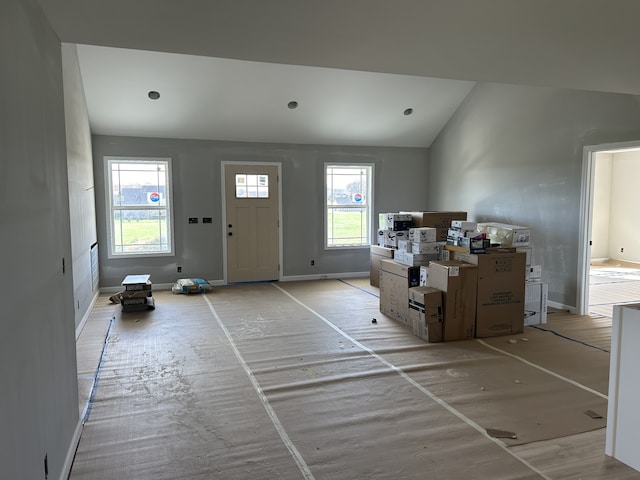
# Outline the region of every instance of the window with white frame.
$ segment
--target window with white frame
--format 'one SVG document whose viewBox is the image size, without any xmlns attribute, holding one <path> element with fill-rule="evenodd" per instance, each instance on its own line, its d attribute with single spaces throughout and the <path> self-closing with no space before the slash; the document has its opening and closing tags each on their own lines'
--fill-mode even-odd
<svg viewBox="0 0 640 480">
<path fill-rule="evenodd" d="M 107 205 L 109 241 L 109 257 L 173 255 L 171 188 L 171 158 L 105 157 L 105 163 L 107 186 Z"/>
<path fill-rule="evenodd" d="M 373 165 L 358 164 L 354 165 L 344 164 L 325 164 L 325 196 L 326 200 L 325 217 L 325 240 L 327 248 L 344 248 L 368 246 L 371 244 L 372 220 L 372 203 Z"/>
</svg>

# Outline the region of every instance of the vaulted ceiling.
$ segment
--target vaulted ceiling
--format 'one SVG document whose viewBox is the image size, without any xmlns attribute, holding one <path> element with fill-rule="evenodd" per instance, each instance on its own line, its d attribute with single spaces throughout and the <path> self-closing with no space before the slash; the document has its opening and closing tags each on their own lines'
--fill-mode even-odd
<svg viewBox="0 0 640 480">
<path fill-rule="evenodd" d="M 354 145 L 429 146 L 476 82 L 493 82 L 640 94 L 640 62 L 638 58 L 640 2 L 633 0 L 529 0 L 268 0 L 38 0 L 62 42 L 77 44 L 92 130 L 100 134 L 274 142 Z M 160 92 L 160 99 L 150 100 L 148 91 Z M 297 109 L 288 108 L 291 101 L 297 102 Z"/>
</svg>

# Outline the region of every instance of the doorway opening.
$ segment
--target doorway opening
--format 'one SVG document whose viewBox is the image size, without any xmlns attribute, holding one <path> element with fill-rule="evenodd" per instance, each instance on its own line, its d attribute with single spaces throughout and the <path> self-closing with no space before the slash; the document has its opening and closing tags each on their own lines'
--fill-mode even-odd
<svg viewBox="0 0 640 480">
<path fill-rule="evenodd" d="M 640 141 L 589 146 L 584 148 L 583 163 L 579 258 L 577 313 L 581 315 L 598 315 L 611 317 L 613 304 L 640 302 L 640 238 L 636 241 L 637 226 L 640 221 L 640 202 L 636 201 L 638 187 L 634 184 L 640 171 Z"/>
</svg>

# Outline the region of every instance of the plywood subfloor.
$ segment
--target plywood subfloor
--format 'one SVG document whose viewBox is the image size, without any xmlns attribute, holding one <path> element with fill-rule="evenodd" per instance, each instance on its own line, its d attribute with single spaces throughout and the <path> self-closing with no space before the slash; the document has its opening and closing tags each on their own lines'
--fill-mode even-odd
<svg viewBox="0 0 640 480">
<path fill-rule="evenodd" d="M 606 416 L 607 352 L 549 332 L 529 328 L 514 345 L 503 338 L 429 345 L 413 336 L 405 327 L 379 313 L 377 291 L 362 279 L 218 287 L 210 294 L 187 296 L 155 291 L 156 311 L 125 314 L 115 310 L 115 321 L 106 342 L 100 376 L 70 478 L 92 480 L 118 478 L 154 479 L 265 478 L 428 478 L 439 479 L 476 478 L 507 479 L 552 478 L 640 478 L 640 474 L 603 454 L 604 419 L 593 419 L 583 413 L 591 409 Z M 486 434 L 487 427 L 515 432 L 517 439 L 495 439 Z M 560 454 L 564 441 L 572 446 Z"/>
</svg>

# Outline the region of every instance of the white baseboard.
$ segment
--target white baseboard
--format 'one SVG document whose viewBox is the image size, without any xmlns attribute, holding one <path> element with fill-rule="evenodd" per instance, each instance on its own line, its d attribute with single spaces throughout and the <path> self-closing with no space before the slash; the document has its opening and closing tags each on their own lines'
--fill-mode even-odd
<svg viewBox="0 0 640 480">
<path fill-rule="evenodd" d="M 93 308 L 97 300 L 100 293 L 99 288 L 95 293 L 91 302 L 91 303 L 85 312 L 83 317 L 80 323 L 76 328 L 75 335 L 76 341 L 77 341 L 87 321 L 91 314 Z"/>
<path fill-rule="evenodd" d="M 284 282 L 289 281 L 321 280 L 330 279 L 358 278 L 369 277 L 370 273 L 369 271 L 365 272 L 347 272 L 343 273 L 323 274 L 306 275 L 288 276 L 284 276 L 279 280 Z"/>
<path fill-rule="evenodd" d="M 60 480 L 68 480 L 71 470 L 83 428 L 82 418 L 79 418 L 74 434 L 70 443 L 63 467 L 60 476 Z"/>
<path fill-rule="evenodd" d="M 359 278 L 365 278 L 370 276 L 370 271 L 364 272 L 350 272 L 340 273 L 324 274 L 304 275 L 284 276 L 278 280 L 280 281 L 298 281 L 313 280 L 334 279 Z M 108 287 L 100 287 L 100 293 L 117 293 L 122 291 L 122 286 L 112 286 Z M 171 290 L 173 283 L 158 284 L 154 283 L 153 286 L 153 290 Z M 208 280 L 208 283 L 212 286 L 223 286 L 227 284 L 221 279 L 219 280 Z"/>
<path fill-rule="evenodd" d="M 571 306 L 559 303 L 558 302 L 548 301 L 547 304 L 550 307 L 561 310 L 568 310 L 570 313 L 575 314 L 577 313 L 577 309 L 575 306 Z"/>
</svg>

